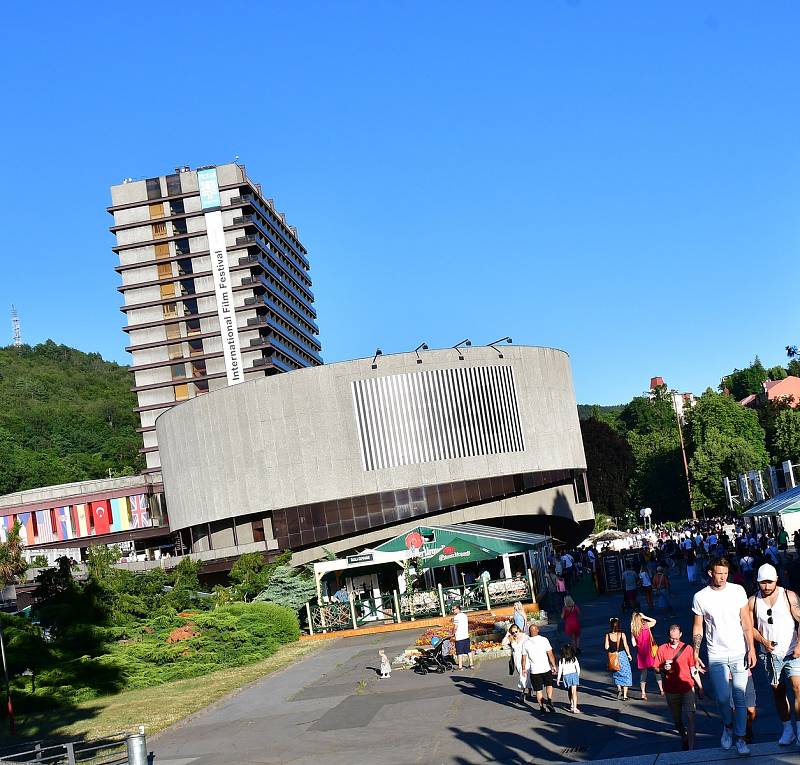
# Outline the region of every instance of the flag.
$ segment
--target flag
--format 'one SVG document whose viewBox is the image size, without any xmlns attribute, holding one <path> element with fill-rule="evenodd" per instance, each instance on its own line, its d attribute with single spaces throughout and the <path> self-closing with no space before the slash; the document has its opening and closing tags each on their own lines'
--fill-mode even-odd
<svg viewBox="0 0 800 765">
<path fill-rule="evenodd" d="M 56 536 L 53 531 L 51 514 L 52 510 L 46 509 L 44 510 L 36 511 L 37 535 L 38 544 L 56 541 Z"/>
<path fill-rule="evenodd" d="M 66 506 L 56 509 L 56 523 L 59 540 L 65 540 L 72 539 L 75 535 L 69 506 Z"/>
<path fill-rule="evenodd" d="M 86 511 L 86 504 L 79 504 L 72 506 L 73 526 L 76 531 L 76 536 L 81 537 L 88 536 L 90 532 Z"/>
<path fill-rule="evenodd" d="M 108 534 L 110 531 L 110 509 L 108 500 L 104 500 L 90 503 L 90 513 L 92 521 L 94 534 L 99 535 Z"/>
<path fill-rule="evenodd" d="M 123 531 L 130 528 L 130 514 L 127 496 L 120 498 L 111 499 L 112 517 L 111 531 Z"/>
<path fill-rule="evenodd" d="M 29 513 L 21 513 L 17 514 L 16 519 L 20 524 L 20 539 L 22 544 L 28 546 L 34 542 L 34 538 L 32 518 L 32 513 L 28 512 Z"/>
<path fill-rule="evenodd" d="M 150 521 L 147 510 L 148 510 L 147 498 L 145 494 L 140 494 L 129 497 L 131 509 L 131 528 L 135 529 L 140 528 L 144 528 L 150 526 Z"/>
</svg>

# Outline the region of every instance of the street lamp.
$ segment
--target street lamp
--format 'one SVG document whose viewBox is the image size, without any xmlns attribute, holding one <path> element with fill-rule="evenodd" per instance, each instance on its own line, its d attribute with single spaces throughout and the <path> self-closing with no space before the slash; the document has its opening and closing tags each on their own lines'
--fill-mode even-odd
<svg viewBox="0 0 800 765">
<path fill-rule="evenodd" d="M 428 350 L 429 348 L 428 344 L 423 342 L 415 349 L 415 353 L 417 357 L 416 362 L 418 364 L 422 364 L 422 359 L 420 358 L 419 351 L 422 350 Z"/>
<path fill-rule="evenodd" d="M 504 358 L 503 353 L 495 345 L 502 342 L 512 343 L 512 337 L 504 337 L 487 344 L 487 347 L 492 347 L 498 354 L 499 358 Z"/>
<path fill-rule="evenodd" d="M 459 360 L 464 360 L 464 357 L 461 351 L 461 346 L 471 347 L 471 342 L 468 338 L 451 347 L 459 352 Z"/>
<path fill-rule="evenodd" d="M 676 398 L 679 394 L 677 390 L 671 389 L 670 395 L 674 411 L 676 415 L 676 419 L 679 435 L 680 444 L 686 480 L 687 490 L 689 501 L 689 505 L 693 520 L 697 520 L 696 512 L 692 502 L 692 494 L 688 464 L 685 447 L 680 418 L 677 407 Z"/>
<path fill-rule="evenodd" d="M 377 357 L 382 355 L 382 350 L 379 348 L 377 348 L 373 357 L 371 367 L 373 370 L 377 369 L 377 365 L 375 362 Z"/>
</svg>

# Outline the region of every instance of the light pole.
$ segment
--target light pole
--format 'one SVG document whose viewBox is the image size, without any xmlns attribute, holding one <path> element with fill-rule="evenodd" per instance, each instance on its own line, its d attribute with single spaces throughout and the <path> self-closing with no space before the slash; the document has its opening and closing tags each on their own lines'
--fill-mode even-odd
<svg viewBox="0 0 800 765">
<path fill-rule="evenodd" d="M 673 409 L 676 415 L 676 421 L 678 429 L 681 451 L 683 462 L 686 481 L 689 505 L 693 520 L 697 520 L 696 512 L 693 505 L 690 478 L 681 423 L 677 408 L 675 395 L 679 395 L 678 391 L 673 389 L 670 393 Z"/>
</svg>

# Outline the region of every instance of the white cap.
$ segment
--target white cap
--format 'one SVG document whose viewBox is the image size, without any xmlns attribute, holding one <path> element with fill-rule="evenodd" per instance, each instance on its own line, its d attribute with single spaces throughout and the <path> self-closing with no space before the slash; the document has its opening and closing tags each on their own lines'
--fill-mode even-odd
<svg viewBox="0 0 800 765">
<path fill-rule="evenodd" d="M 756 578 L 758 582 L 767 581 L 777 581 L 778 577 L 777 571 L 773 565 L 767 563 L 762 565 L 758 570 Z"/>
</svg>

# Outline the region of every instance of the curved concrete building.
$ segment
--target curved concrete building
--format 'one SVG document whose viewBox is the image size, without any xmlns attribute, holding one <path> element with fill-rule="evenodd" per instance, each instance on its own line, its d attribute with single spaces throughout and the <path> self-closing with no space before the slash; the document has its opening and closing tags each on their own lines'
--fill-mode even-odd
<svg viewBox="0 0 800 765">
<path fill-rule="evenodd" d="M 244 382 L 192 400 L 161 414 L 156 424 L 171 529 L 182 533 L 185 545 L 196 552 L 264 542 L 267 549 L 293 549 L 295 563 L 321 558 L 324 547 L 337 553 L 374 544 L 425 521 L 431 523 L 480 522 L 545 533 L 567 542 L 579 541 L 592 529 L 594 516 L 585 481 L 586 466 L 568 357 L 562 350 L 508 345 L 500 352 L 488 347 L 424 351 L 330 364 Z"/>
</svg>

